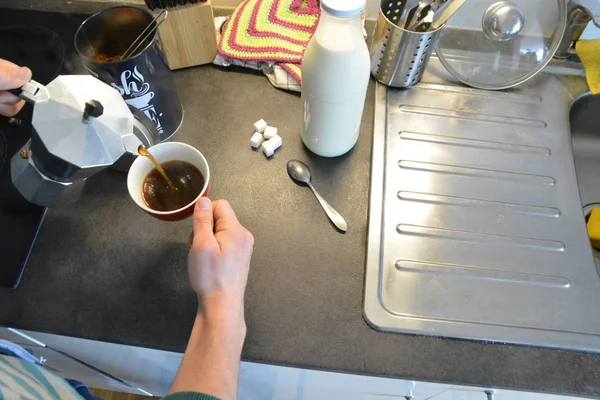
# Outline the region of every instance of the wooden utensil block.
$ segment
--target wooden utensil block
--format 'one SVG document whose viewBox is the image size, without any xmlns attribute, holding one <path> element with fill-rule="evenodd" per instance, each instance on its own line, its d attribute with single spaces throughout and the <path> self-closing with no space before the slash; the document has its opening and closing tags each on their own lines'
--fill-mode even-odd
<svg viewBox="0 0 600 400">
<path fill-rule="evenodd" d="M 168 8 L 168 16 L 159 28 L 159 33 L 166 56 L 171 70 L 209 63 L 213 62 L 217 52 L 217 40 L 215 31 L 213 11 L 210 1 Z"/>
</svg>

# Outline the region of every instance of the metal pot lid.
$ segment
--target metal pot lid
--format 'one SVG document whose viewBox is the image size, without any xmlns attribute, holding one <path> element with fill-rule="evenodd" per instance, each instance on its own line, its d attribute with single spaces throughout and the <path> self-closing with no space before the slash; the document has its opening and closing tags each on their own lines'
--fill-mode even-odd
<svg viewBox="0 0 600 400">
<path fill-rule="evenodd" d="M 519 0 L 509 1 L 487 0 L 469 0 L 446 24 L 436 45 L 436 52 L 441 62 L 451 74 L 464 83 L 477 88 L 497 90 L 512 87 L 524 82 L 538 73 L 552 58 L 562 38 L 566 27 L 567 9 L 565 0 Z"/>
<path fill-rule="evenodd" d="M 124 138 L 133 133 L 133 115 L 117 90 L 91 76 L 85 75 L 63 75 L 58 77 L 45 87 L 46 94 L 38 95 L 35 104 L 32 123 L 38 135 L 50 153 L 80 168 L 87 168 L 113 164 L 124 152 Z"/>
</svg>

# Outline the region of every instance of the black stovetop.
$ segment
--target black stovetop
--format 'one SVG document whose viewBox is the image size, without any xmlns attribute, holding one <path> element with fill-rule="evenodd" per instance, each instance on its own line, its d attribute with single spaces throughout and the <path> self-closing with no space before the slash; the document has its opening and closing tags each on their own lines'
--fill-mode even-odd
<svg viewBox="0 0 600 400">
<path fill-rule="evenodd" d="M 85 17 L 80 15 L 5 9 L 0 9 L 0 57 L 20 65 L 28 66 L 33 72 L 33 79 L 43 84 L 47 84 L 59 74 L 76 73 L 84 73 L 81 63 L 74 53 L 73 44 L 74 33 Z M 15 288 L 19 283 L 45 213 L 45 208 L 29 203 L 20 195 L 11 182 L 10 161 L 13 155 L 24 145 L 31 135 L 31 120 L 33 107 L 27 104 L 24 109 L 13 118 L 0 117 L 0 288 Z"/>
</svg>

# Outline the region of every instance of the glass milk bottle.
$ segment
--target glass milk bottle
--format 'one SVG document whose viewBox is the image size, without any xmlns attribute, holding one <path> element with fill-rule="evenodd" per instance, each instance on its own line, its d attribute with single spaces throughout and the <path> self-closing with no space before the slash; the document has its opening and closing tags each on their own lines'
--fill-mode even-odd
<svg viewBox="0 0 600 400">
<path fill-rule="evenodd" d="M 361 13 L 365 6 L 365 0 L 321 0 L 322 12 L 318 26 L 305 51 L 302 66 L 302 90 L 303 118 L 302 139 L 306 146 L 313 152 L 321 156 L 330 157 L 339 156 L 349 151 L 357 142 L 370 73 L 370 61 L 368 49 L 362 33 Z"/>
</svg>

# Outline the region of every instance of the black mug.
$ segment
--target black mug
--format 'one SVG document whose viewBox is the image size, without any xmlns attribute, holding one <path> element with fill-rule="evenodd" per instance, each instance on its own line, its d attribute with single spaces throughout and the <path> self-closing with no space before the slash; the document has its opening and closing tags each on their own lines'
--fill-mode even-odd
<svg viewBox="0 0 600 400">
<path fill-rule="evenodd" d="M 183 119 L 183 111 L 172 75 L 160 45 L 157 28 L 147 37 L 133 54 L 124 60 L 119 59 L 141 33 L 151 24 L 157 24 L 152 15 L 144 9 L 128 6 L 116 6 L 96 13 L 84 21 L 75 34 L 75 48 L 84 61 L 85 66 L 89 73 L 104 82 L 119 90 L 126 103 L 140 110 L 155 123 L 161 142 L 170 139 L 178 129 Z"/>
</svg>

